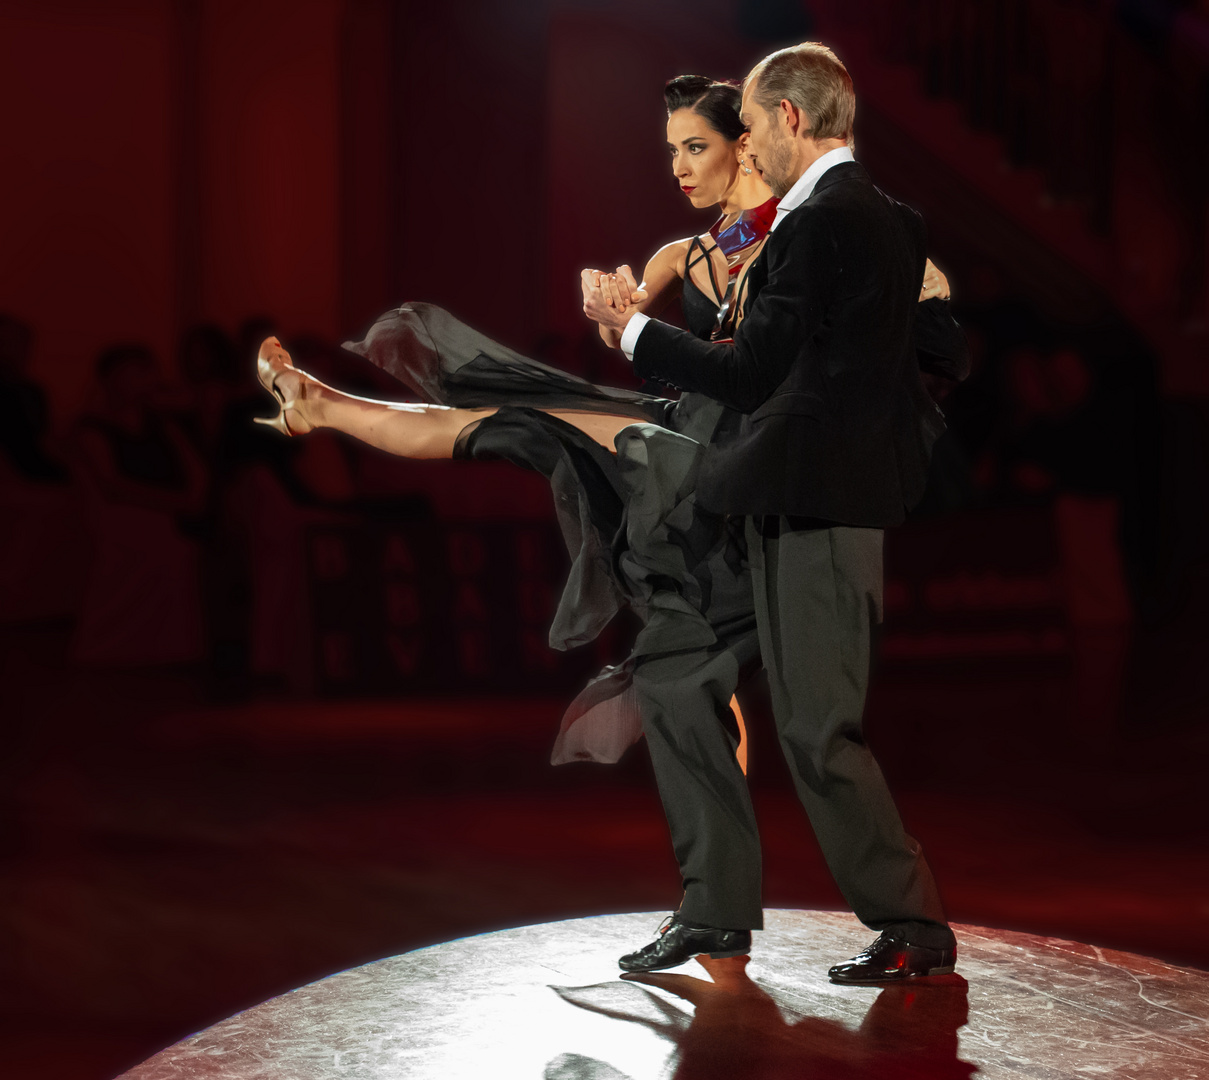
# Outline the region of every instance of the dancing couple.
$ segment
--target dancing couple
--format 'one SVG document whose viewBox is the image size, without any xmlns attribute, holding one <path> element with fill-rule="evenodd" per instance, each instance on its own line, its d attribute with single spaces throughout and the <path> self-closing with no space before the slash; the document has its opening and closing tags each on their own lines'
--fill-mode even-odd
<svg viewBox="0 0 1209 1080">
<path fill-rule="evenodd" d="M 828 973 L 838 983 L 877 983 L 952 972 L 957 949 L 921 848 L 906 832 L 861 730 L 874 635 L 882 615 L 882 537 L 923 494 L 931 448 L 944 424 L 920 376 L 959 381 L 969 366 L 964 338 L 947 312 L 948 283 L 926 258 L 922 219 L 875 188 L 850 149 L 856 98 L 847 71 L 828 48 L 811 42 L 775 52 L 753 68 L 742 89 L 696 77 L 675 78 L 665 90 L 672 171 L 694 207 L 719 206 L 722 216 L 707 233 L 661 247 L 638 282 L 627 267 L 581 274 L 585 312 L 642 376 L 683 391 L 675 401 L 591 384 L 500 347 L 431 305 L 409 304 L 384 315 L 354 349 L 407 385 L 423 403 L 378 402 L 346 395 L 295 369 L 275 337 L 262 345 L 258 372 L 282 408 L 272 422 L 289 435 L 331 426 L 396 455 L 413 458 L 504 458 L 548 476 L 574 564 L 550 636 L 556 648 L 589 641 L 624 603 L 644 622 L 628 661 L 593 681 L 565 716 L 556 758 L 614 758 L 642 732 L 646 737 L 684 886 L 684 899 L 654 941 L 619 960 L 626 972 L 674 967 L 698 955 L 743 956 L 762 923 L 760 845 L 740 755 L 741 731 L 730 702 L 738 684 L 761 664 L 767 673 L 781 747 L 831 872 L 857 917 L 880 935 L 868 949 Z M 688 331 L 655 318 L 678 295 Z"/>
</svg>

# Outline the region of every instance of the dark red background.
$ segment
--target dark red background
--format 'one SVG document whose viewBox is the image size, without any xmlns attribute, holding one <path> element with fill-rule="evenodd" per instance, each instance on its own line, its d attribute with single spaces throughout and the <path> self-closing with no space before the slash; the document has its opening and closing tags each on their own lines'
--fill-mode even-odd
<svg viewBox="0 0 1209 1080">
<path fill-rule="evenodd" d="M 185 329 L 212 322 L 234 337 L 245 320 L 263 315 L 336 380 L 364 377 L 331 348 L 404 299 L 434 300 L 500 340 L 605 382 L 630 378 L 584 324 L 577 298 L 580 267 L 641 261 L 661 243 L 706 227 L 672 184 L 663 145 L 662 83 L 679 72 L 738 78 L 771 47 L 811 36 L 834 43 L 858 87 L 857 154 L 884 189 L 920 208 L 975 349 L 976 375 L 947 401 L 954 434 L 922 516 L 890 541 L 887 642 L 870 709 L 870 736 L 936 866 L 955 919 L 1072 937 L 1209 967 L 1205 845 L 1207 523 L 1209 11 L 1203 2 L 712 0 L 599 5 L 560 0 L 420 4 L 393 0 L 3 0 L 0 12 L 0 310 L 33 328 L 28 378 L 42 386 L 51 412 L 43 447 L 76 472 L 76 425 L 99 401 L 93 363 L 104 346 L 137 339 L 153 348 L 176 409 L 201 409 L 177 362 Z M 618 770 L 548 770 L 544 755 L 562 704 L 625 633 L 585 657 L 553 660 L 541 650 L 542 627 L 563 572 L 545 482 L 502 465 L 400 464 L 337 439 L 291 459 L 311 502 L 279 493 L 291 552 L 281 608 L 301 603 L 286 660 L 256 671 L 246 611 L 210 613 L 196 657 L 180 665 L 82 665 L 72 655 L 94 548 L 80 482 L 47 486 L 5 466 L 3 620 L 6 752 L 0 778 L 6 858 L 0 941 L 6 976 L 0 1062 L 26 1076 L 104 1077 L 234 1010 L 336 969 L 461 933 L 598 911 L 672 907 L 679 897 L 642 747 Z M 839 905 L 789 797 L 756 705 L 752 778 L 765 813 L 770 905 Z M 427 657 L 419 671 L 366 660 L 397 613 L 415 602 Z M 389 506 L 420 563 L 393 570 L 381 552 L 393 534 Z M 263 574 L 264 550 L 248 554 L 242 573 Z"/>
</svg>

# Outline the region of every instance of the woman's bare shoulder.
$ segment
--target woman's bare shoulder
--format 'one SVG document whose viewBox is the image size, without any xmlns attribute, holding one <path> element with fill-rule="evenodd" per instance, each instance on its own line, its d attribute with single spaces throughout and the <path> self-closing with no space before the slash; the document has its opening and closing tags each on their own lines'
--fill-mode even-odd
<svg viewBox="0 0 1209 1080">
<path fill-rule="evenodd" d="M 683 276 L 685 262 L 690 246 L 695 238 L 691 237 L 686 237 L 668 243 L 656 251 L 647 264 L 651 267 L 665 267 L 674 271 L 679 276 Z"/>
</svg>

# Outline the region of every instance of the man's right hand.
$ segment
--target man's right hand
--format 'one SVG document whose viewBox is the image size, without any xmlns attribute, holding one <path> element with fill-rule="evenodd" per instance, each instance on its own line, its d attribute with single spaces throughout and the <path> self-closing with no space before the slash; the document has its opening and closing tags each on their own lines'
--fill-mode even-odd
<svg viewBox="0 0 1209 1080">
<path fill-rule="evenodd" d="M 647 293 L 642 291 L 629 265 L 624 264 L 616 268 L 614 273 L 601 276 L 601 288 L 611 305 L 623 312 L 630 306 L 638 303 L 647 298 Z"/>
<path fill-rule="evenodd" d="M 581 272 L 581 288 L 585 305 L 585 312 L 592 316 L 588 310 L 590 301 L 602 302 L 606 306 L 624 314 L 629 307 L 646 299 L 649 295 L 640 288 L 629 266 L 623 264 L 612 273 L 595 269 L 586 269 Z"/>
</svg>

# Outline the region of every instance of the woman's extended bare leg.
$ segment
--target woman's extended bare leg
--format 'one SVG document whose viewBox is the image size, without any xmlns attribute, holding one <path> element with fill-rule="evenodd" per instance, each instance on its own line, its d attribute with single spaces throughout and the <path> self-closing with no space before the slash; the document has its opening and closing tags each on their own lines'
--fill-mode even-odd
<svg viewBox="0 0 1209 1080">
<path fill-rule="evenodd" d="M 302 434 L 318 426 L 336 429 L 396 456 L 417 459 L 452 458 L 458 436 L 468 426 L 499 411 L 496 407 L 465 409 L 436 405 L 379 401 L 344 393 L 293 367 L 288 353 L 274 337 L 263 342 L 258 358 L 258 374 L 263 385 L 273 393 L 283 407 L 280 416 L 267 422 L 288 434 Z M 545 410 L 580 429 L 611 451 L 617 431 L 636 422 L 634 418 L 575 410 Z"/>
<path fill-rule="evenodd" d="M 460 433 L 469 425 L 498 411 L 494 408 L 460 409 L 445 406 L 377 401 L 343 393 L 294 368 L 288 354 L 275 337 L 263 342 L 258 358 L 259 381 L 281 402 L 281 415 L 266 422 L 289 435 L 303 434 L 319 426 L 339 430 L 393 455 L 415 459 L 451 458 Z M 580 429 L 612 452 L 616 435 L 620 430 L 636 422 L 633 417 L 569 410 L 545 410 Z M 735 754 L 744 774 L 747 770 L 747 738 L 745 722 L 736 696 L 729 702 L 741 735 Z"/>
</svg>

